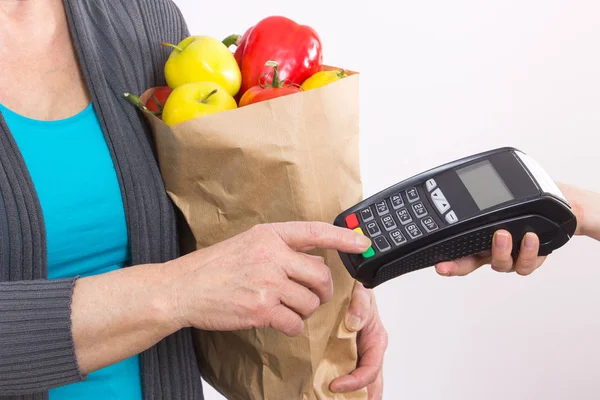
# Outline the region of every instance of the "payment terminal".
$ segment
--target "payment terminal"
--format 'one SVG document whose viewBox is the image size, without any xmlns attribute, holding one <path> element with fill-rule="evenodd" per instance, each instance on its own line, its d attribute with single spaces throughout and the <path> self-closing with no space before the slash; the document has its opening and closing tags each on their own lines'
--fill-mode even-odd
<svg viewBox="0 0 600 400">
<path fill-rule="evenodd" d="M 335 225 L 358 231 L 368 236 L 372 242 L 371 248 L 363 254 L 338 253 L 349 273 L 368 288 L 373 288 L 401 275 L 437 264 L 490 250 L 494 232 L 500 229 L 509 230 L 513 239 L 513 256 L 517 255 L 524 235 L 528 232 L 535 232 L 540 240 L 539 255 L 547 255 L 567 242 L 573 235 L 576 228 L 576 219 L 567 201 L 552 179 L 532 158 L 515 148 L 500 148 L 457 160 L 427 171 L 396 184 L 370 197 L 341 213 L 334 221 Z"/>
</svg>

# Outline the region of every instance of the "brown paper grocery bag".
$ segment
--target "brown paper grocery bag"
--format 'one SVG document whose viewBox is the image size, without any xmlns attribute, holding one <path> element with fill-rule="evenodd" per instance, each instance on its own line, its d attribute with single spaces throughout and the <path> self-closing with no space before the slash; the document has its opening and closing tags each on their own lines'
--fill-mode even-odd
<svg viewBox="0 0 600 400">
<path fill-rule="evenodd" d="M 302 220 L 317 220 L 332 223 L 338 213 L 360 201 L 363 197 L 359 166 L 358 74 L 350 72 L 348 77 L 324 87 L 200 118 L 169 127 L 154 116 L 148 116 L 154 137 L 160 169 L 170 197 L 182 213 L 190 229 L 196 248 L 203 248 L 224 240 L 262 223 Z M 334 395 L 328 389 L 331 381 L 354 370 L 357 365 L 356 335 L 345 330 L 344 317 L 354 286 L 354 281 L 345 269 L 335 251 L 312 251 L 324 257 L 332 272 L 334 284 L 334 299 L 323 306 L 307 321 L 303 336 L 290 338 L 270 328 L 228 332 L 194 331 L 197 355 L 203 378 L 230 400 L 352 399 L 366 399 L 366 389 L 352 394 Z M 141 97 L 144 102 L 152 92 L 148 91 Z"/>
</svg>

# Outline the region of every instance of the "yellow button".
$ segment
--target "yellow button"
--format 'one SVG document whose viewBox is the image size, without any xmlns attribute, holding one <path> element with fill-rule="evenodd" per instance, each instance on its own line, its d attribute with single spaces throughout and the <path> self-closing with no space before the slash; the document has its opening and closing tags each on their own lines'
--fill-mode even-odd
<svg viewBox="0 0 600 400">
<path fill-rule="evenodd" d="M 360 227 L 356 228 L 355 227 L 354 231 L 359 233 L 363 235 L 364 235 L 364 233 Z"/>
</svg>

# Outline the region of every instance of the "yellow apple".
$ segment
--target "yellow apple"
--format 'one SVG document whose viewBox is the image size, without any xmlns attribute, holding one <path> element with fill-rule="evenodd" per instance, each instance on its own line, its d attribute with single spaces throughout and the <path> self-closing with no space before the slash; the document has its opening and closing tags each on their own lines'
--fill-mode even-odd
<svg viewBox="0 0 600 400">
<path fill-rule="evenodd" d="M 208 81 L 218 83 L 232 96 L 236 95 L 240 89 L 242 78 L 240 69 L 232 52 L 220 41 L 208 36 L 189 36 L 176 45 L 163 42 L 164 46 L 172 47 L 173 49 L 165 65 L 165 76 L 168 86 L 174 89 L 186 83 L 201 82 Z"/>
<path fill-rule="evenodd" d="M 237 108 L 237 104 L 234 98 L 221 86 L 214 82 L 195 82 L 182 85 L 173 90 L 169 96 L 164 106 L 162 114 L 162 118 L 165 123 L 170 126 L 193 119 L 207 115 Z"/>
</svg>

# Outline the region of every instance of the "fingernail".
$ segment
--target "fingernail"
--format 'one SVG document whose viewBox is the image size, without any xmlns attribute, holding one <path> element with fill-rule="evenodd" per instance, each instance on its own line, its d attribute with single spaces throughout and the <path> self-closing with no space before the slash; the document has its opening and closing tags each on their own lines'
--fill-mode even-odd
<svg viewBox="0 0 600 400">
<path fill-rule="evenodd" d="M 358 234 L 356 238 L 356 243 L 360 248 L 365 250 L 369 248 L 371 246 L 371 242 L 369 238 L 364 235 L 360 234 Z"/>
<path fill-rule="evenodd" d="M 336 391 L 339 392 L 345 392 L 347 388 L 347 386 L 343 384 L 339 384 L 338 386 L 337 384 Z"/>
<path fill-rule="evenodd" d="M 524 238 L 524 247 L 529 250 L 533 249 L 534 248 L 536 243 L 535 239 L 534 234 L 530 233 L 527 233 Z"/>
<path fill-rule="evenodd" d="M 439 275 L 446 276 L 444 277 L 450 276 L 450 269 L 446 267 L 438 266 L 437 268 L 436 266 L 436 271 L 437 271 Z"/>
<path fill-rule="evenodd" d="M 360 330 L 361 322 L 361 318 L 355 315 L 348 315 L 346 322 L 347 328 L 352 331 L 356 332 L 356 331 Z"/>
<path fill-rule="evenodd" d="M 504 232 L 500 232 L 496 234 L 495 243 L 495 247 L 499 250 L 505 250 L 508 248 L 509 240 L 508 234 Z"/>
</svg>

